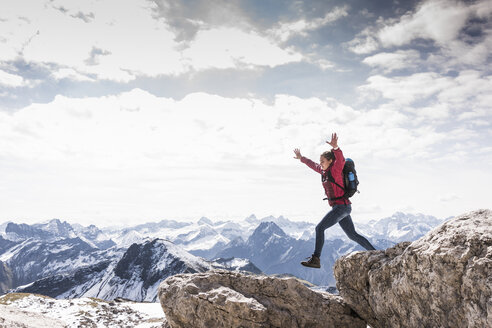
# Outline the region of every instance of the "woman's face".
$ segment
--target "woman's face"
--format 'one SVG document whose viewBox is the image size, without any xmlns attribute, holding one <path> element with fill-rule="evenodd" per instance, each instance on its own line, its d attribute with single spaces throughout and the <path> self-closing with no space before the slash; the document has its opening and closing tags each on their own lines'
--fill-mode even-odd
<svg viewBox="0 0 492 328">
<path fill-rule="evenodd" d="M 329 160 L 324 157 L 325 156 L 320 156 L 320 163 L 321 167 L 323 170 L 327 170 L 330 165 L 332 161 L 333 160 Z"/>
</svg>

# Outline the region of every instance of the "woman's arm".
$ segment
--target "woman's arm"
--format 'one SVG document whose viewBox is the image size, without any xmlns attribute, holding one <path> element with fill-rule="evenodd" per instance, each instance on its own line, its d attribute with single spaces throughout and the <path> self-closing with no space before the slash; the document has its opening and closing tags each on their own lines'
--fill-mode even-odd
<svg viewBox="0 0 492 328">
<path fill-rule="evenodd" d="M 333 173 L 337 174 L 337 175 L 343 171 L 343 168 L 345 163 L 345 159 L 342 152 L 338 146 L 338 137 L 336 133 L 333 133 L 332 136 L 331 141 L 326 141 L 326 144 L 327 143 L 333 147 L 333 153 L 335 157 L 334 162 L 332 167 Z"/>
<path fill-rule="evenodd" d="M 294 152 L 296 156 L 294 158 L 299 160 L 318 173 L 321 173 L 322 170 L 320 165 L 305 157 L 301 155 L 301 154 L 300 150 L 296 148 L 295 150 L 294 148 Z"/>
</svg>

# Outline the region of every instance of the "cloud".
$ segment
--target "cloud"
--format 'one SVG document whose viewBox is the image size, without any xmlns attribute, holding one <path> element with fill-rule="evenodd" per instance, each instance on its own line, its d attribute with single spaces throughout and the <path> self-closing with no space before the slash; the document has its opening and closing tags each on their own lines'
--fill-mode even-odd
<svg viewBox="0 0 492 328">
<path fill-rule="evenodd" d="M 0 70 L 0 85 L 6 86 L 9 87 L 20 87 L 25 85 L 26 83 L 22 76 L 17 75 L 6 72 L 2 70 Z"/>
<path fill-rule="evenodd" d="M 388 77 L 380 75 L 375 75 L 368 78 L 366 84 L 359 87 L 360 92 L 364 94 L 374 94 L 375 91 L 384 98 L 389 99 L 398 104 L 403 105 L 408 105 L 420 99 L 426 99 L 452 86 L 452 79 L 432 72 L 426 73 L 419 73 L 408 76 Z"/>
<path fill-rule="evenodd" d="M 180 101 L 154 96 L 139 89 L 117 95 L 94 98 L 67 98 L 59 95 L 49 104 L 34 104 L 24 108 L 11 115 L 3 114 L 0 118 L 1 139 L 6 140 L 0 152 L 14 159 L 31 160 L 65 163 L 69 166 L 104 167 L 176 166 L 189 167 L 194 165 L 188 154 L 198 157 L 202 166 L 213 166 L 228 163 L 256 163 L 281 161 L 295 147 L 314 150 L 316 154 L 326 148 L 324 141 L 331 132 L 336 131 L 343 137 L 345 147 L 368 158 L 383 153 L 386 157 L 419 156 L 428 152 L 445 137 L 445 133 L 434 130 L 431 126 L 422 125 L 419 129 L 408 129 L 412 116 L 389 109 L 378 109 L 362 112 L 331 99 L 324 100 L 316 98 L 303 99 L 279 94 L 271 106 L 256 98 L 228 98 L 202 93 L 189 94 Z M 417 137 L 420 142 L 410 142 Z"/>
<path fill-rule="evenodd" d="M 246 32 L 233 28 L 217 28 L 219 29 L 202 30 L 198 32 L 195 38 L 190 44 L 188 48 L 183 51 L 183 57 L 193 69 L 200 70 L 215 68 L 223 69 L 236 67 L 241 68 L 259 66 L 268 66 L 272 67 L 302 60 L 301 54 L 291 51 L 287 51 L 280 48 L 275 44 L 266 38 L 259 35 L 252 31 Z"/>
<path fill-rule="evenodd" d="M 366 58 L 361 62 L 375 68 L 381 70 L 385 73 L 389 73 L 393 71 L 398 70 L 413 68 L 417 67 L 420 61 L 420 55 L 418 51 L 414 50 L 399 50 L 399 51 L 392 53 L 383 52 Z"/>
<path fill-rule="evenodd" d="M 451 118 L 455 121 L 470 122 L 479 118 L 487 120 L 492 119 L 492 114 L 489 109 L 491 99 L 492 77 L 479 71 L 473 70 L 465 70 L 455 77 L 445 76 L 433 72 L 412 74 L 408 76 L 387 77 L 379 75 L 369 77 L 366 84 L 359 87 L 362 99 L 369 99 L 371 96 L 373 101 L 378 100 L 378 96 L 383 98 L 388 102 L 382 106 L 416 114 L 414 123 L 422 123 L 424 119 L 436 123 L 445 124 Z M 482 124 L 470 123 L 476 126 L 483 126 Z"/>
<path fill-rule="evenodd" d="M 364 180 L 364 197 L 360 200 L 361 207 L 378 204 L 388 210 L 387 205 L 377 203 L 377 198 L 401 197 L 401 193 L 386 195 L 376 186 L 389 183 L 404 172 L 408 182 L 418 178 L 427 181 L 428 175 L 441 163 L 460 165 L 464 156 L 474 156 L 485 163 L 490 156 L 480 142 L 479 133 L 470 128 L 452 125 L 458 115 L 450 109 L 443 125 L 437 127 L 431 120 L 424 120 L 415 125 L 413 113 L 384 106 L 368 110 L 357 110 L 334 99 L 304 98 L 278 94 L 271 104 L 255 98 L 230 98 L 204 93 L 192 93 L 179 100 L 156 96 L 139 89 L 110 96 L 74 98 L 58 96 L 48 104 L 33 104 L 11 113 L 0 112 L 0 167 L 15 176 L 14 180 L 3 174 L 2 185 L 9 186 L 8 198 L 30 203 L 30 216 L 55 215 L 77 217 L 84 215 L 106 216 L 120 220 L 142 216 L 146 218 L 167 215 L 199 215 L 230 211 L 235 214 L 257 208 L 267 213 L 273 209 L 300 212 L 294 204 L 319 198 L 318 179 L 292 160 L 292 148 L 299 147 L 304 155 L 316 160 L 321 152 L 327 149 L 325 141 L 332 132 L 337 131 L 345 154 L 356 159 Z M 19 206 L 11 206 L 4 213 L 19 215 Z M 432 170 L 426 171 L 418 166 L 432 160 Z M 391 208 L 400 206 L 401 200 L 397 200 Z M 82 212 L 81 204 L 92 213 Z M 312 188 L 302 189 L 308 185 L 313 181 Z M 41 203 L 50 205 L 44 209 Z M 285 207 L 286 198 L 290 205 Z"/>
<path fill-rule="evenodd" d="M 1 2 L 0 39 L 0 61 L 7 62 L 22 60 L 27 63 L 40 64 L 47 64 L 73 70 L 82 75 L 104 80 L 110 80 L 120 82 L 129 82 L 140 76 L 155 77 L 163 75 L 174 76 L 198 70 L 231 68 L 254 69 L 258 66 L 268 66 L 272 67 L 295 61 L 301 61 L 302 55 L 291 50 L 283 49 L 274 41 L 251 30 L 231 27 L 211 26 L 197 22 L 197 33 L 193 39 L 179 41 L 166 19 L 155 14 L 158 8 L 154 2 L 139 0 L 122 3 L 114 0 L 86 3 L 82 6 L 79 2 L 46 1 L 33 4 L 26 0 Z"/>
<path fill-rule="evenodd" d="M 68 79 L 74 81 L 81 81 L 94 82 L 95 80 L 86 75 L 80 73 L 73 69 L 69 68 L 60 68 L 58 69 L 52 73 L 52 76 L 57 80 Z"/>
<path fill-rule="evenodd" d="M 352 40 L 346 43 L 346 47 L 351 51 L 357 54 L 368 54 L 372 53 L 380 48 L 378 40 L 375 34 L 377 30 L 375 27 L 367 27 L 361 32 Z"/>
<path fill-rule="evenodd" d="M 236 1 L 218 0 L 199 0 L 191 2 L 185 1 L 168 1 L 152 0 L 156 5 L 154 10 L 155 16 L 160 17 L 165 20 L 176 36 L 178 42 L 186 42 L 194 39 L 197 32 L 203 28 L 207 29 L 240 27 L 246 30 L 251 29 L 251 25 L 248 21 L 248 18 L 242 10 Z"/>
<path fill-rule="evenodd" d="M 435 40 L 438 44 L 443 45 L 457 38 L 460 31 L 464 26 L 468 17 L 472 13 L 469 8 L 460 2 L 448 0 L 425 1 L 414 13 L 408 13 L 402 16 L 397 23 L 385 26 L 378 31 L 378 38 L 383 47 L 400 46 L 407 44 L 411 41 L 418 38 Z"/>
<path fill-rule="evenodd" d="M 424 2 L 413 12 L 408 12 L 397 19 L 393 18 L 385 19 L 379 18 L 373 26 L 369 26 L 361 32 L 352 40 L 346 44 L 349 50 L 357 54 L 369 54 L 384 48 L 389 49 L 410 45 L 418 40 L 431 40 L 439 50 L 433 52 L 427 62 L 449 67 L 456 65 L 482 65 L 486 60 L 492 48 L 491 32 L 492 8 L 489 1 L 483 0 L 467 5 L 460 1 L 448 0 L 430 0 Z"/>
<path fill-rule="evenodd" d="M 327 12 L 325 16 L 320 18 L 308 19 L 304 18 L 299 20 L 279 23 L 278 25 L 266 32 L 270 35 L 276 38 L 278 38 L 281 42 L 285 42 L 294 36 L 306 36 L 309 32 L 320 28 L 326 25 L 334 22 L 344 17 L 348 16 L 348 9 L 347 5 L 342 7 L 334 7 L 332 11 Z"/>
</svg>

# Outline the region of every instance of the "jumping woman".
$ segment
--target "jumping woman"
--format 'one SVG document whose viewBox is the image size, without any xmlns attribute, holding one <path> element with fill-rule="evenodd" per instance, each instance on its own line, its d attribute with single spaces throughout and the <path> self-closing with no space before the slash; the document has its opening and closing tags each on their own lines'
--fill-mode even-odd
<svg viewBox="0 0 492 328">
<path fill-rule="evenodd" d="M 338 138 L 336 133 L 333 133 L 330 142 L 326 141 L 326 143 L 332 146 L 332 150 L 323 152 L 320 157 L 320 165 L 301 155 L 299 148 L 294 150 L 295 158 L 299 160 L 318 173 L 322 175 L 322 184 L 329 203 L 332 208 L 319 223 L 316 227 L 316 240 L 314 252 L 308 261 L 301 262 L 302 265 L 313 268 L 320 268 L 320 259 L 321 253 L 324 243 L 324 231 L 328 228 L 338 223 L 350 239 L 358 243 L 367 250 L 376 250 L 367 239 L 355 231 L 354 225 L 350 215 L 351 211 L 351 203 L 349 199 L 344 196 L 344 189 L 340 187 L 344 185 L 342 172 L 345 164 L 345 159 L 341 150 L 338 146 Z M 336 183 L 330 182 L 329 175 L 331 175 Z"/>
</svg>

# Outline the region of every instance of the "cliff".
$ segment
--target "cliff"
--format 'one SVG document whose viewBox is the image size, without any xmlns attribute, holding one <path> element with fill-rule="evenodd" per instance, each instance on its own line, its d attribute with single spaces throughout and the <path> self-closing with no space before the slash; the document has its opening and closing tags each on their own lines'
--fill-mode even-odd
<svg viewBox="0 0 492 328">
<path fill-rule="evenodd" d="M 176 275 L 165 280 L 159 287 L 159 298 L 170 327 L 366 327 L 367 323 L 373 328 L 388 327 L 492 327 L 492 210 L 479 210 L 456 217 L 444 223 L 413 243 L 403 242 L 385 250 L 354 252 L 337 260 L 334 270 L 340 297 L 313 291 L 297 280 L 219 271 Z"/>
<path fill-rule="evenodd" d="M 479 210 L 459 216 L 441 225 L 413 243 L 401 243 L 384 251 L 358 252 L 342 257 L 336 262 L 334 270 L 338 289 L 344 300 L 363 318 L 374 328 L 387 327 L 492 327 L 492 210 Z"/>
</svg>

